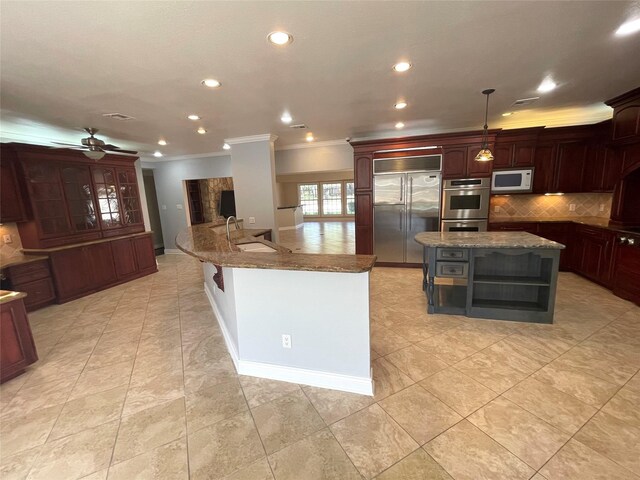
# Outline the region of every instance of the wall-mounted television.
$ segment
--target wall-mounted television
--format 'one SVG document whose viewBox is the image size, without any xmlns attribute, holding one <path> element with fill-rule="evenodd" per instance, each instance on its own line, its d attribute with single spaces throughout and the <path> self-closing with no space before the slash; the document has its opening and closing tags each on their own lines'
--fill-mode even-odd
<svg viewBox="0 0 640 480">
<path fill-rule="evenodd" d="M 227 218 L 230 216 L 236 216 L 236 210 L 234 192 L 233 190 L 223 190 L 220 195 L 219 214 L 225 218 Z"/>
</svg>

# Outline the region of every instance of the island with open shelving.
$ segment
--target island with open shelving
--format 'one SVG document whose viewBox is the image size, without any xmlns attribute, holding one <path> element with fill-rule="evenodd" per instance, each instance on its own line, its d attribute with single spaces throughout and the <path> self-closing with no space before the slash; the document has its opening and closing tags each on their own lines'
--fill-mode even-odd
<svg viewBox="0 0 640 480">
<path fill-rule="evenodd" d="M 423 264 L 423 287 L 427 296 L 429 313 L 465 315 L 470 317 L 542 323 L 553 323 L 554 310 L 560 251 L 565 245 L 525 232 L 426 232 L 416 235 L 415 240 L 424 247 Z"/>
</svg>

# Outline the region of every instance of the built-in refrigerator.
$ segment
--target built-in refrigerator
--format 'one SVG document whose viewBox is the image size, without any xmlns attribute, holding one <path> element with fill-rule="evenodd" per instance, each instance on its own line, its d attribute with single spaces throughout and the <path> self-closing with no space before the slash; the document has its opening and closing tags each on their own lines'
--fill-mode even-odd
<svg viewBox="0 0 640 480">
<path fill-rule="evenodd" d="M 414 239 L 416 234 L 429 231 L 439 231 L 440 222 L 441 174 L 440 172 L 441 155 L 429 155 L 417 157 L 374 160 L 374 252 L 379 262 L 404 263 L 422 263 L 423 257 L 422 247 Z M 398 171 L 404 168 L 411 171 Z"/>
</svg>

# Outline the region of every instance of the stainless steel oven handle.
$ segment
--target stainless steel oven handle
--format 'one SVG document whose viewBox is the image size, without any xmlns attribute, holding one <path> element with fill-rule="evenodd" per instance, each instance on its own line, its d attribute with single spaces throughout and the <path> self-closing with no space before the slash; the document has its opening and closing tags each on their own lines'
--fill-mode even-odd
<svg viewBox="0 0 640 480">
<path fill-rule="evenodd" d="M 405 175 L 401 176 L 400 189 L 400 196 L 399 201 L 402 202 L 404 201 L 404 176 Z"/>
</svg>

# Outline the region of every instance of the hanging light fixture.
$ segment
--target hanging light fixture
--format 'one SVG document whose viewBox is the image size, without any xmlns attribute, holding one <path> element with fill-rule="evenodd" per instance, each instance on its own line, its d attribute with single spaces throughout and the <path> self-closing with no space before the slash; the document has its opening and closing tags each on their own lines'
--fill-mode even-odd
<svg viewBox="0 0 640 480">
<path fill-rule="evenodd" d="M 483 138 L 482 145 L 481 149 L 475 158 L 475 161 L 484 162 L 493 161 L 494 159 L 493 155 L 488 146 L 488 114 L 489 96 L 496 91 L 494 89 L 487 89 L 482 91 L 482 95 L 486 95 L 486 99 L 485 120 L 483 130 Z"/>
</svg>

